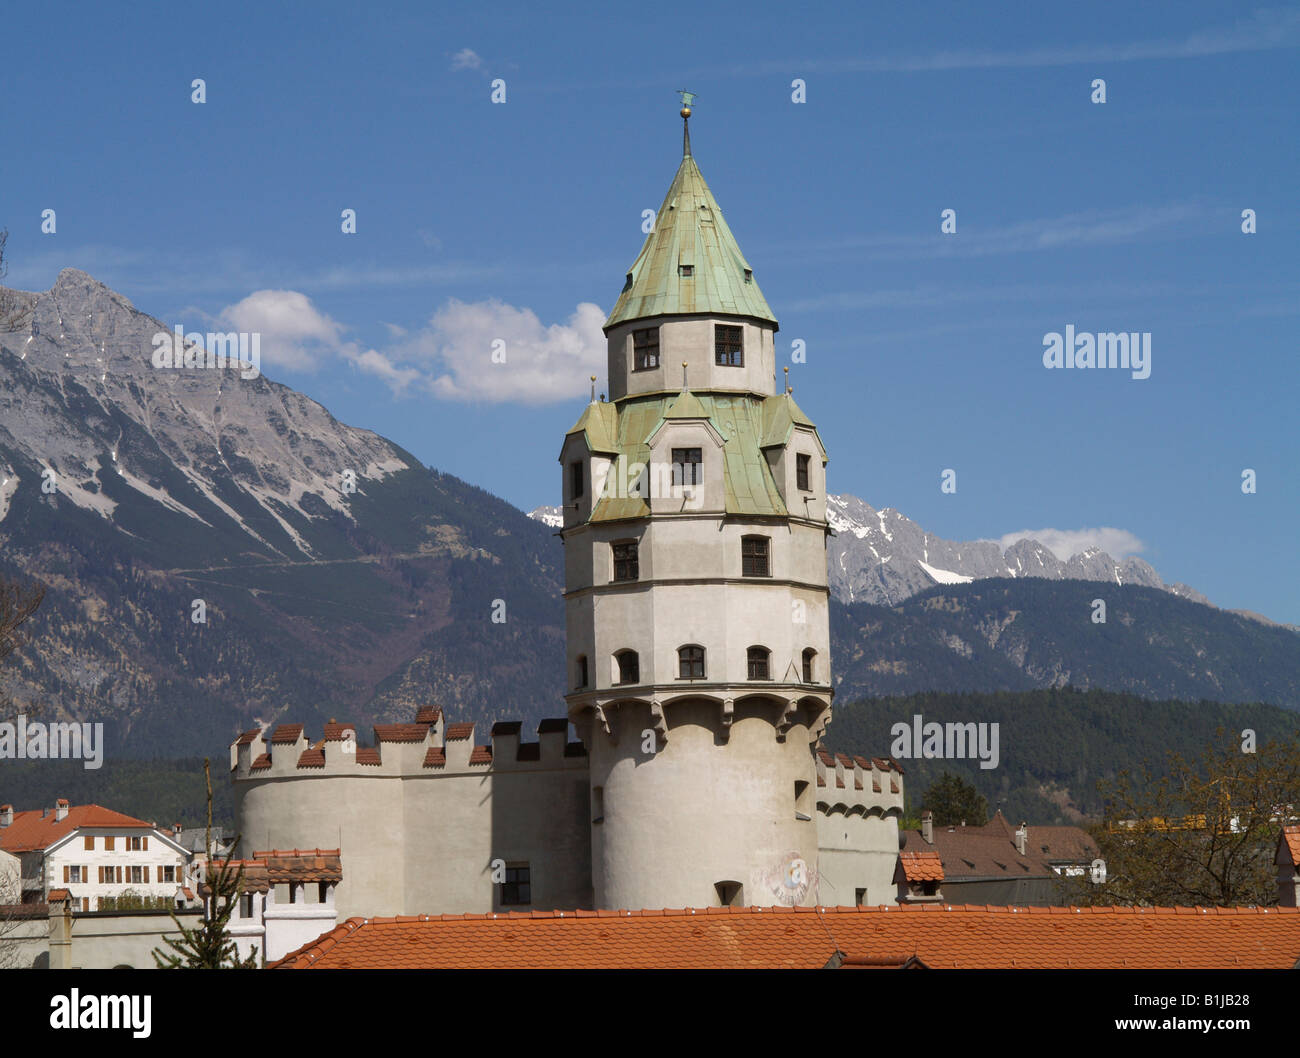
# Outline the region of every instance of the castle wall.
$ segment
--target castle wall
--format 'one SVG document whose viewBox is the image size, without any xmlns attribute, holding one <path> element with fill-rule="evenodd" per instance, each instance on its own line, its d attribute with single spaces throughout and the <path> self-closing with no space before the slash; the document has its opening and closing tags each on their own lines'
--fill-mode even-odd
<svg viewBox="0 0 1300 1058">
<path fill-rule="evenodd" d="M 819 749 L 817 756 L 817 827 L 819 850 L 819 903 L 829 906 L 897 904 L 897 888 L 893 882 L 899 847 L 898 821 L 904 808 L 901 773 L 896 763 L 886 759 L 838 756 Z"/>
</svg>

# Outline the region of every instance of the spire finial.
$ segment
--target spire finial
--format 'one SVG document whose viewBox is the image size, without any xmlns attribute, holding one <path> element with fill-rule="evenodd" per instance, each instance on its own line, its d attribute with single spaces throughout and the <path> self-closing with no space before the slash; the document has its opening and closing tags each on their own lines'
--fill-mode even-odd
<svg viewBox="0 0 1300 1058">
<path fill-rule="evenodd" d="M 789 366 L 785 366 L 783 369 L 785 376 L 785 391 L 787 395 L 792 394 L 792 389 L 789 384 Z"/>
<path fill-rule="evenodd" d="M 683 391 L 688 391 L 687 372 L 688 364 L 687 360 L 682 362 L 683 374 Z"/>
<path fill-rule="evenodd" d="M 684 157 L 691 156 L 689 133 L 689 118 L 692 113 L 691 107 L 695 100 L 695 94 L 684 90 L 678 90 L 682 103 L 680 114 L 684 121 L 683 144 Z"/>
<path fill-rule="evenodd" d="M 597 376 L 593 374 L 590 376 L 591 390 L 591 402 L 595 402 L 596 397 L 595 390 L 595 385 Z"/>
</svg>

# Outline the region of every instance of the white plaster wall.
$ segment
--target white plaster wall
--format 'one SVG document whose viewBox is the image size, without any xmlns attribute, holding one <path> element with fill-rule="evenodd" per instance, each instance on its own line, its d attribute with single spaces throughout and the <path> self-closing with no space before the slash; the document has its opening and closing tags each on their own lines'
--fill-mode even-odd
<svg viewBox="0 0 1300 1058">
<path fill-rule="evenodd" d="M 628 395 L 680 390 L 682 386 L 682 361 L 688 362 L 688 385 L 695 391 L 714 390 L 747 391 L 766 395 L 775 392 L 774 327 L 770 324 L 734 317 L 695 315 L 627 322 L 611 329 L 607 336 L 610 400 L 617 400 Z M 714 324 L 739 325 L 743 330 L 744 366 L 740 368 L 716 366 L 714 348 Z M 660 369 L 634 372 L 632 331 L 649 326 L 659 326 Z"/>
</svg>

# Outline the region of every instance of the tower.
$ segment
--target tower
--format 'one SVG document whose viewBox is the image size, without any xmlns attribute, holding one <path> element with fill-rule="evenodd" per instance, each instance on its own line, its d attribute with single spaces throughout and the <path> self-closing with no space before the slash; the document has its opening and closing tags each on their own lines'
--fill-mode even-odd
<svg viewBox="0 0 1300 1058">
<path fill-rule="evenodd" d="M 774 386 L 776 320 L 691 153 L 686 106 L 682 161 L 605 326 L 610 400 L 591 400 L 561 450 L 569 713 L 590 754 L 592 870 L 596 906 L 610 908 L 806 904 L 817 901 L 816 743 L 831 715 L 824 446 L 787 388 Z"/>
</svg>

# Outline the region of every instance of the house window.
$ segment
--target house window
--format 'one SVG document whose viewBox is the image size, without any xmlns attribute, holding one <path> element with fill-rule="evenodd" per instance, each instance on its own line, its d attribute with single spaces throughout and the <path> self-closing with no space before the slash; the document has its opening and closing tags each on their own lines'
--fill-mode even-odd
<svg viewBox="0 0 1300 1058">
<path fill-rule="evenodd" d="M 857 888 L 855 891 L 855 904 L 860 906 L 864 904 L 867 894 L 867 890 L 864 888 Z"/>
<path fill-rule="evenodd" d="M 65 880 L 72 883 L 79 883 L 83 881 L 82 870 L 81 866 L 77 865 L 71 865 L 66 871 L 67 876 Z M 88 881 L 88 875 L 85 880 Z"/>
<path fill-rule="evenodd" d="M 802 653 L 802 673 L 803 683 L 814 683 L 814 660 L 817 652 L 811 648 L 806 648 Z"/>
<path fill-rule="evenodd" d="M 614 581 L 636 581 L 639 576 L 638 551 L 638 544 L 635 540 L 613 543 Z"/>
<path fill-rule="evenodd" d="M 770 577 L 770 541 L 768 537 L 750 536 L 742 537 L 742 575 L 746 577 Z"/>
<path fill-rule="evenodd" d="M 318 882 L 318 903 L 325 904 L 328 902 L 328 895 L 329 883 L 323 882 Z"/>
<path fill-rule="evenodd" d="M 743 366 L 743 331 L 741 326 L 726 325 L 716 324 L 715 329 L 715 363 L 719 366 Z"/>
<path fill-rule="evenodd" d="M 758 646 L 747 649 L 748 680 L 770 680 L 769 670 L 769 663 L 770 653 L 765 647 Z"/>
<path fill-rule="evenodd" d="M 639 658 L 636 652 L 631 650 L 625 650 L 615 655 L 618 664 L 620 684 L 636 684 L 640 682 L 639 663 Z"/>
<path fill-rule="evenodd" d="M 648 370 L 660 367 L 659 344 L 659 327 L 633 330 L 634 370 Z"/>
<path fill-rule="evenodd" d="M 809 475 L 810 456 L 806 454 L 797 454 L 796 459 L 796 469 L 797 489 L 810 492 Z"/>
<path fill-rule="evenodd" d="M 531 903 L 530 867 L 526 864 L 512 866 L 507 866 L 505 872 L 505 880 L 502 884 L 500 902 L 501 906 L 520 905 L 527 905 Z"/>
<path fill-rule="evenodd" d="M 705 669 L 704 662 L 705 658 L 704 649 L 697 645 L 686 645 L 678 649 L 679 661 L 679 679 L 703 679 L 705 675 Z"/>
<path fill-rule="evenodd" d="M 128 883 L 141 884 L 144 882 L 144 868 L 140 866 L 132 866 L 128 868 Z"/>
<path fill-rule="evenodd" d="M 733 906 L 739 907 L 743 906 L 743 885 L 737 881 L 721 881 L 714 884 L 720 906 L 724 907 Z"/>
<path fill-rule="evenodd" d="M 161 881 L 166 882 L 174 882 L 177 880 L 175 875 L 176 869 L 174 866 L 164 866 L 161 868 L 162 872 L 162 876 Z"/>
<path fill-rule="evenodd" d="M 673 477 L 672 482 L 674 486 L 689 485 L 696 485 L 702 482 L 701 466 L 702 462 L 702 448 L 674 448 L 672 452 L 673 470 Z"/>
<path fill-rule="evenodd" d="M 128 843 L 127 847 L 128 851 L 141 851 L 141 837 L 135 836 L 131 836 L 127 838 Z"/>
<path fill-rule="evenodd" d="M 84 839 L 84 849 L 88 851 L 94 851 L 94 836 L 86 836 Z"/>
<path fill-rule="evenodd" d="M 584 496 L 585 475 L 582 461 L 570 463 L 570 495 L 573 500 Z"/>
<path fill-rule="evenodd" d="M 588 686 L 588 661 L 586 656 L 582 655 L 577 658 L 576 688 L 582 688 Z"/>
</svg>

